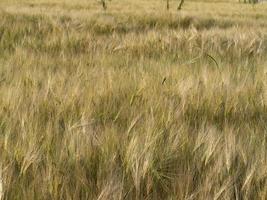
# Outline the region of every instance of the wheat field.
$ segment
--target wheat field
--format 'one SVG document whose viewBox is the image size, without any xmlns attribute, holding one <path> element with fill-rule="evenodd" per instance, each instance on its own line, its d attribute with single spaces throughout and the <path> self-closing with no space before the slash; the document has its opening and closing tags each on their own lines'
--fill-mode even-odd
<svg viewBox="0 0 267 200">
<path fill-rule="evenodd" d="M 186 200 L 206 200 L 213 199 L 240 200 L 267 199 L 267 4 L 243 4 L 236 1 L 186 1 L 181 11 L 176 11 L 178 1 L 170 1 L 170 10 L 166 11 L 166 2 L 158 0 L 113 0 L 107 3 L 107 11 L 103 10 L 99 2 L 92 0 L 0 0 L 0 200 L 76 200 L 80 199 L 97 200 L 147 199 Z"/>
</svg>

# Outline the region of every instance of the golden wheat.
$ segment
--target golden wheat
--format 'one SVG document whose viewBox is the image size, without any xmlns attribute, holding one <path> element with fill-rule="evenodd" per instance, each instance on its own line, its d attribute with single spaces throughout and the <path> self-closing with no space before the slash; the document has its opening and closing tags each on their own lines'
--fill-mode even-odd
<svg viewBox="0 0 267 200">
<path fill-rule="evenodd" d="M 251 6 L 229 1 L 205 1 L 201 2 L 187 1 L 181 11 L 177 12 L 173 6 L 178 2 L 170 1 L 170 10 L 163 9 L 167 2 L 150 0 L 126 1 L 112 0 L 108 5 L 108 9 L 104 12 L 97 1 L 43 0 L 6 1 L 0 2 L 0 95 L 0 198 L 9 199 L 165 199 L 266 199 L 267 195 L 267 156 L 266 152 L 267 92 L 267 34 L 267 8 L 265 4 Z"/>
</svg>

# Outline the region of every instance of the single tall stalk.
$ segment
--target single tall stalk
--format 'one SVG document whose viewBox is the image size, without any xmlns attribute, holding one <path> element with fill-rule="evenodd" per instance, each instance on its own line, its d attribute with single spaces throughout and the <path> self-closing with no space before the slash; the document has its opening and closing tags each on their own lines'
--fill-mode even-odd
<svg viewBox="0 0 267 200">
<path fill-rule="evenodd" d="M 107 8 L 106 1 L 105 0 L 101 0 L 102 6 L 105 11 Z"/>
<path fill-rule="evenodd" d="M 177 9 L 177 10 L 181 10 L 183 3 L 184 5 L 184 0 L 181 0 L 179 5 Z"/>
</svg>

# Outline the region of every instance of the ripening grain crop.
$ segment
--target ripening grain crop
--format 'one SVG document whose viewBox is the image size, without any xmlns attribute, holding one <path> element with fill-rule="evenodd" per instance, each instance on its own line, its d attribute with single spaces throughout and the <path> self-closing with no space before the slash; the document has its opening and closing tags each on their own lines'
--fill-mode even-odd
<svg viewBox="0 0 267 200">
<path fill-rule="evenodd" d="M 166 5 L 166 1 L 146 0 L 129 1 L 112 0 L 104 12 L 98 1 L 80 0 L 76 1 L 64 0 L 1 0 L 0 6 L 0 200 L 38 200 L 49 199 L 60 200 L 83 199 L 93 200 L 144 199 L 190 199 L 195 200 L 218 199 L 267 199 L 267 3 L 251 5 L 230 1 L 186 1 L 181 11 L 177 12 L 177 1 L 170 1 L 170 10 L 163 9 Z"/>
</svg>

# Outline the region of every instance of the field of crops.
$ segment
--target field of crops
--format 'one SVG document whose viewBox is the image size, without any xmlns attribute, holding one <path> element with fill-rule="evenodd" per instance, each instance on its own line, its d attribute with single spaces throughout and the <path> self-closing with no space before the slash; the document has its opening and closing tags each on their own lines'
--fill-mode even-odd
<svg viewBox="0 0 267 200">
<path fill-rule="evenodd" d="M 185 1 L 181 10 L 177 12 L 178 1 L 170 1 L 170 10 L 166 11 L 166 0 L 113 0 L 107 3 L 107 9 L 103 10 L 99 2 L 91 0 L 0 0 L 0 199 L 13 200 L 74 200 L 78 199 L 99 200 L 145 199 L 192 200 L 226 199 L 247 200 L 267 198 L 267 4 L 262 3 L 253 5 L 240 3 L 236 1 Z"/>
</svg>

